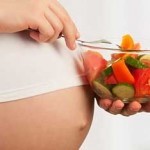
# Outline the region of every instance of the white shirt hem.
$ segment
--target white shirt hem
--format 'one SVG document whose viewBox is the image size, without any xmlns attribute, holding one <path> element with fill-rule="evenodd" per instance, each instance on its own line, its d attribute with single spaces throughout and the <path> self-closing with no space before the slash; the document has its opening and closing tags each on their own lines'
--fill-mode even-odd
<svg viewBox="0 0 150 150">
<path fill-rule="evenodd" d="M 88 83 L 85 76 L 81 76 L 79 77 L 80 76 L 69 79 L 65 79 L 67 80 L 60 82 L 62 83 L 58 82 L 56 83 L 55 81 L 54 83 L 50 82 L 44 83 L 36 85 L 32 85 L 27 87 L 15 89 L 8 91 L 4 91 L 0 93 L 0 102 L 6 102 L 15 100 L 19 100 L 24 98 L 28 98 L 34 96 L 35 96 L 46 93 L 58 90 L 67 88 L 77 86 L 84 85 L 88 84 Z"/>
</svg>

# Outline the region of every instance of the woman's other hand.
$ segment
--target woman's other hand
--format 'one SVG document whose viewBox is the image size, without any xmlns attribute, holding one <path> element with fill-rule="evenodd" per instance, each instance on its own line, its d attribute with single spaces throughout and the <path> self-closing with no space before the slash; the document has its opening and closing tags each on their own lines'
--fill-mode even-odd
<svg viewBox="0 0 150 150">
<path fill-rule="evenodd" d="M 125 104 L 120 100 L 113 101 L 109 99 L 97 99 L 97 102 L 99 106 L 108 112 L 115 115 L 120 114 L 124 116 L 128 116 L 133 115 L 139 112 L 144 111 L 150 112 L 150 102 L 143 104 L 138 103 L 140 102 L 135 101 L 128 103 L 130 104 Z"/>
<path fill-rule="evenodd" d="M 59 36 L 61 32 L 63 34 L 65 38 L 66 44 L 70 49 L 75 49 L 75 41 L 79 36 L 77 29 L 75 25 L 65 9 L 63 7 L 57 0 L 5 0 L 1 0 L 0 3 L 0 33 L 12 33 L 30 29 L 30 37 L 39 42 L 54 42 Z"/>
</svg>

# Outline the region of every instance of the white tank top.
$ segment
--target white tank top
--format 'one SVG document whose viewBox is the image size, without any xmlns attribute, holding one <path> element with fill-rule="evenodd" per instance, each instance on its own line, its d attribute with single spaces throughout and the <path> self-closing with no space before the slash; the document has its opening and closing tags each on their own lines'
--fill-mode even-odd
<svg viewBox="0 0 150 150">
<path fill-rule="evenodd" d="M 85 76 L 83 72 L 83 68 L 82 61 L 80 53 L 80 48 L 78 47 L 75 51 L 71 51 L 67 48 L 65 44 L 64 39 L 59 40 L 53 44 L 44 43 L 42 44 L 37 43 L 29 38 L 29 36 L 24 32 L 14 34 L 1 34 L 0 37 L 0 96 L 0 102 L 18 99 L 36 95 L 68 87 L 86 84 Z"/>
</svg>

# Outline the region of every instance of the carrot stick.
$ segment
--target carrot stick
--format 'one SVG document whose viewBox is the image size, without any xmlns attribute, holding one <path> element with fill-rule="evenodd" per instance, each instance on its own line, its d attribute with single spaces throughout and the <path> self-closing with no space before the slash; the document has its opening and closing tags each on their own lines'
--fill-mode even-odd
<svg viewBox="0 0 150 150">
<path fill-rule="evenodd" d="M 121 59 L 117 61 L 112 64 L 113 71 L 116 78 L 119 83 L 128 83 L 133 84 L 134 82 L 134 78 L 132 74 L 130 72 L 127 66 L 126 65 L 124 60 L 122 59 Z"/>
</svg>

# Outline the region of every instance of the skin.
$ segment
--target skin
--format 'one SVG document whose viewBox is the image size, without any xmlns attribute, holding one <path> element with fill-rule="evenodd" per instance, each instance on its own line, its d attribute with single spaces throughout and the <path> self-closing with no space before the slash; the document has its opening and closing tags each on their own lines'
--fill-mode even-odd
<svg viewBox="0 0 150 150">
<path fill-rule="evenodd" d="M 4 103 L 0 103 L 0 149 L 3 150 L 77 150 L 79 149 L 87 134 L 91 125 L 92 119 L 93 118 L 94 102 L 93 98 L 94 96 L 89 86 L 79 86 L 57 91 L 44 94 L 32 97 L 14 101 Z"/>
<path fill-rule="evenodd" d="M 55 42 L 61 33 L 62 35 L 63 33 L 66 43 L 66 45 L 72 50 L 76 48 L 75 40 L 80 36 L 78 31 L 74 23 L 67 12 L 60 3 L 56 0 L 19 0 L 21 1 L 13 0 L 1 0 L 0 3 L 1 8 L 0 11 L 0 33 L 13 33 L 21 31 L 30 29 L 29 34 L 31 38 L 38 42 Z M 102 108 L 113 114 L 120 114 L 128 116 L 131 115 L 138 113 L 136 112 L 144 111 L 149 112 L 149 104 L 146 104 L 142 106 L 141 104 L 137 102 L 133 102 L 128 105 L 124 106 L 120 99 L 114 102 L 110 100 L 106 99 L 107 100 L 102 100 L 98 99 L 98 105 Z"/>
<path fill-rule="evenodd" d="M 89 86 L 80 86 L 53 92 L 41 95 L 10 102 L 0 103 L 0 149 L 7 150 L 25 150 L 29 149 L 36 150 L 50 150 L 48 149 L 57 150 L 59 149 L 64 150 L 78 150 L 85 138 L 89 130 L 92 121 L 94 105 L 94 96 Z M 63 34 L 66 44 L 71 50 L 75 49 L 75 41 L 79 36 L 78 30 L 66 11 L 56 0 L 0 0 L 0 8 L 0 33 L 14 33 L 25 30 L 28 30 L 30 37 L 34 40 L 38 42 L 49 42 L 51 43 L 56 41 L 60 34 Z"/>
<path fill-rule="evenodd" d="M 58 36 L 59 36 L 61 32 L 65 37 L 66 45 L 72 50 L 76 48 L 75 41 L 79 37 L 79 33 L 74 23 L 70 17 L 67 12 L 60 3 L 56 0 L 5 0 L 1 0 L 0 3 L 0 23 L 1 21 L 0 28 L 0 33 L 13 33 L 21 31 L 30 29 L 30 37 L 36 41 L 39 42 L 53 42 L 57 40 Z"/>
<path fill-rule="evenodd" d="M 37 96 L 16 101 L 4 103 L 0 103 L 0 149 L 7 150 L 25 150 L 29 149 L 36 150 L 50 150 L 48 149 L 57 150 L 59 149 L 64 150 L 78 150 L 85 138 L 89 130 L 92 121 L 93 111 L 93 98 L 94 96 L 89 86 L 82 86 L 58 91 Z M 62 5 L 56 0 L 0 0 L 0 33 L 13 33 L 25 30 L 28 30 L 30 38 L 38 42 L 49 42 L 51 43 L 56 41 L 60 34 L 64 34 L 65 41 L 68 48 L 72 50 L 76 48 L 75 42 L 78 37 L 79 39 L 79 33 L 74 23 Z M 125 116 L 129 116 L 141 111 L 150 112 L 150 103 L 144 104 L 142 105 L 137 102 L 133 102 L 126 106 L 119 100 L 113 102 L 108 99 L 97 99 L 98 106 L 112 114 L 121 114 Z"/>
<path fill-rule="evenodd" d="M 113 102 L 112 100 L 106 99 L 97 99 L 97 102 L 99 106 L 110 113 L 115 115 L 120 114 L 124 116 L 130 116 L 140 112 L 150 112 L 150 102 L 148 102 L 144 104 L 142 104 L 136 101 L 134 101 L 128 104 L 124 104 L 121 100 L 117 100 Z"/>
</svg>

